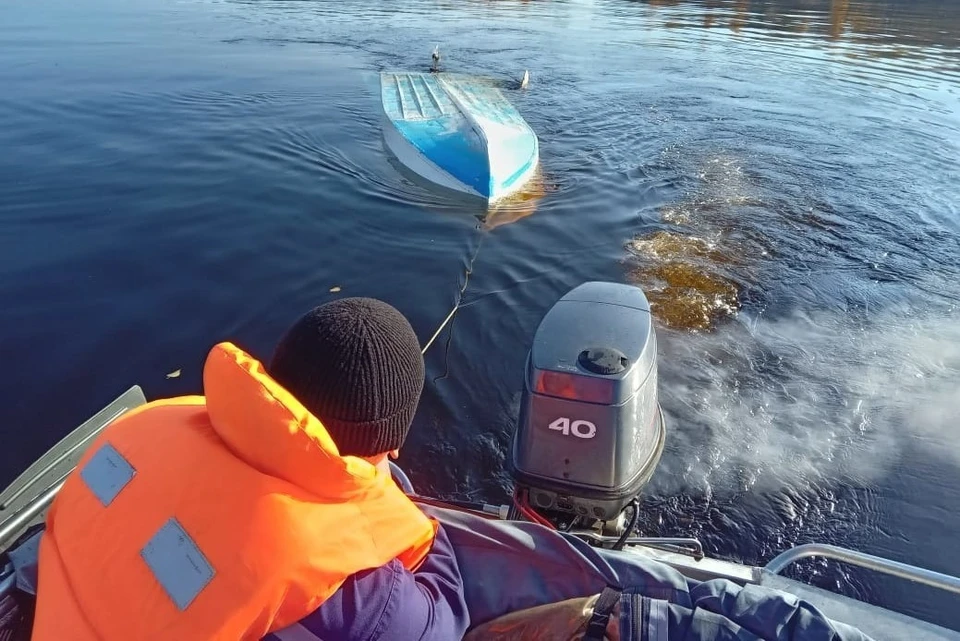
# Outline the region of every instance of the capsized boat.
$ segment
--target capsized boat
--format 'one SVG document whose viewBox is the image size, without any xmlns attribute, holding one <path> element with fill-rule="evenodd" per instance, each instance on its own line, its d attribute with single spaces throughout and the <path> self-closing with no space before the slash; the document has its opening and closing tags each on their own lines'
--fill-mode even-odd
<svg viewBox="0 0 960 641">
<path fill-rule="evenodd" d="M 425 509 L 439 508 L 461 527 L 467 523 L 482 536 L 494 536 L 483 523 L 497 523 L 497 530 L 521 538 L 530 536 L 531 522 L 559 530 L 625 563 L 664 563 L 695 582 L 722 578 L 742 586 L 759 584 L 805 600 L 834 621 L 854 626 L 877 641 L 959 640 L 960 633 L 909 616 L 784 577 L 781 572 L 796 561 L 813 556 L 842 562 L 960 595 L 960 578 L 830 545 L 806 544 L 785 551 L 760 568 L 706 556 L 696 538 L 635 537 L 636 499 L 655 468 L 663 449 L 666 429 L 657 396 L 656 340 L 648 302 L 640 289 L 629 285 L 594 282 L 579 286 L 561 298 L 547 313 L 533 337 L 521 398 L 519 422 L 512 447 L 512 469 L 516 490 L 513 505 L 501 506 L 433 499 L 418 495 L 402 470 L 393 465 L 394 480 Z M 34 583 L 25 561 L 36 563 L 36 541 L 50 503 L 95 437 L 110 423 L 147 402 L 140 388 L 135 386 L 76 429 L 33 464 L 0 495 L 0 639 L 4 639 L 4 621 L 15 614 L 15 604 L 27 601 Z M 583 568 L 569 567 L 557 571 L 577 576 Z M 510 589 L 496 581 L 497 591 Z M 551 566 L 560 557 L 549 556 Z"/>
<path fill-rule="evenodd" d="M 383 72 L 380 77 L 383 114 L 383 131 L 386 147 L 406 167 L 431 183 L 492 202 L 519 191 L 534 174 L 539 162 L 539 143 L 536 135 L 517 110 L 496 86 L 475 77 L 445 73 Z"/>
</svg>

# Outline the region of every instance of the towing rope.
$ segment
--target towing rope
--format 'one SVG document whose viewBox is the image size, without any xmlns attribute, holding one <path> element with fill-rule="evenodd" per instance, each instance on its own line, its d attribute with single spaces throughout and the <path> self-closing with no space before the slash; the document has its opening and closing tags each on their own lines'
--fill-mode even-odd
<svg viewBox="0 0 960 641">
<path fill-rule="evenodd" d="M 461 307 L 466 289 L 467 289 L 476 259 L 483 244 L 486 234 L 482 234 L 476 248 L 465 269 L 463 283 L 458 292 L 456 301 L 453 307 L 424 346 L 421 353 L 425 355 L 441 333 L 454 317 Z"/>
</svg>

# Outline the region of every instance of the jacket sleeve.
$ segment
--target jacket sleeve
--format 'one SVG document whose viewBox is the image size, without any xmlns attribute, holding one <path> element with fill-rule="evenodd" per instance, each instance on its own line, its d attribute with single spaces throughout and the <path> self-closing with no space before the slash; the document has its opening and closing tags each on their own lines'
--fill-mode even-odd
<svg viewBox="0 0 960 641">
<path fill-rule="evenodd" d="M 441 526 L 431 550 L 415 573 L 408 571 L 396 560 L 383 567 L 361 572 L 349 578 L 340 589 L 319 608 L 296 624 L 297 633 L 285 630 L 266 637 L 265 641 L 281 641 L 285 639 L 309 639 L 305 632 L 319 639 L 334 639 L 346 641 L 448 641 L 461 639 L 470 624 L 463 592 L 462 578 L 450 541 Z"/>
<path fill-rule="evenodd" d="M 620 641 L 790 641 L 871 641 L 869 637 L 852 627 L 829 619 L 810 604 L 792 595 L 756 585 L 739 586 L 729 581 L 714 579 L 696 585 L 690 592 L 692 606 L 688 607 L 642 596 L 639 590 L 626 591 L 621 595 L 620 626 Z"/>
<path fill-rule="evenodd" d="M 411 573 L 400 567 L 395 586 L 395 597 L 388 604 L 380 633 L 372 637 L 379 641 L 415 639 L 422 641 L 460 640 L 470 625 L 470 621 L 464 595 L 463 583 L 456 556 L 448 537 L 441 526 L 431 551 L 416 572 Z"/>
</svg>

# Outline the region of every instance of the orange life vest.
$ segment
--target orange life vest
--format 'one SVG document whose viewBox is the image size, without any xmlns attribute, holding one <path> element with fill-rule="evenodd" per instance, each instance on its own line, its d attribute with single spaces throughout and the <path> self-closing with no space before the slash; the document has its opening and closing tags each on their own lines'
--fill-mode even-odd
<svg viewBox="0 0 960 641">
<path fill-rule="evenodd" d="M 432 545 L 437 527 L 385 475 L 368 462 L 355 457 L 342 457 L 321 423 L 265 372 L 261 364 L 228 342 L 212 349 L 204 368 L 205 397 L 183 397 L 150 403 L 115 421 L 96 439 L 53 503 L 40 547 L 39 592 L 33 641 L 255 641 L 306 616 L 322 604 L 351 574 L 399 559 L 409 570 L 418 566 Z"/>
</svg>

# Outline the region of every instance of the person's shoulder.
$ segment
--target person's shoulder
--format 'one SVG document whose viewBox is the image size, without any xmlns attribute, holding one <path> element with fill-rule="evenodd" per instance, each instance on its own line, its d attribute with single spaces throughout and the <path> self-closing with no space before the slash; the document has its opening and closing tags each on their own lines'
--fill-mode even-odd
<svg viewBox="0 0 960 641">
<path fill-rule="evenodd" d="M 399 560 L 393 559 L 385 565 L 361 571 L 349 577 L 341 589 L 355 589 L 366 592 L 387 594 L 395 589 L 395 585 L 402 576 L 408 572 Z"/>
<path fill-rule="evenodd" d="M 304 639 L 314 638 L 361 639 L 376 641 L 408 641 L 412 639 L 452 639 L 456 630 L 461 636 L 467 625 L 468 617 L 463 599 L 460 576 L 449 541 L 441 529 L 421 566 L 412 572 L 396 559 L 382 566 L 361 571 L 347 578 L 340 588 L 315 611 L 293 626 Z M 264 641 L 276 641 L 285 637 L 268 638 Z"/>
<path fill-rule="evenodd" d="M 382 566 L 361 571 L 347 578 L 339 589 L 316 610 L 291 627 L 299 630 L 297 638 L 312 639 L 379 639 L 386 620 L 394 610 L 393 602 L 398 599 L 395 595 L 406 571 L 400 561 L 394 560 Z M 288 637 L 280 636 L 268 637 L 263 641 L 276 641 Z"/>
<path fill-rule="evenodd" d="M 402 581 L 407 571 L 399 560 L 394 559 L 382 566 L 361 571 L 347 578 L 339 590 L 322 606 L 346 607 L 369 618 L 373 618 L 383 613 L 389 601 L 396 593 L 398 584 Z"/>
</svg>

